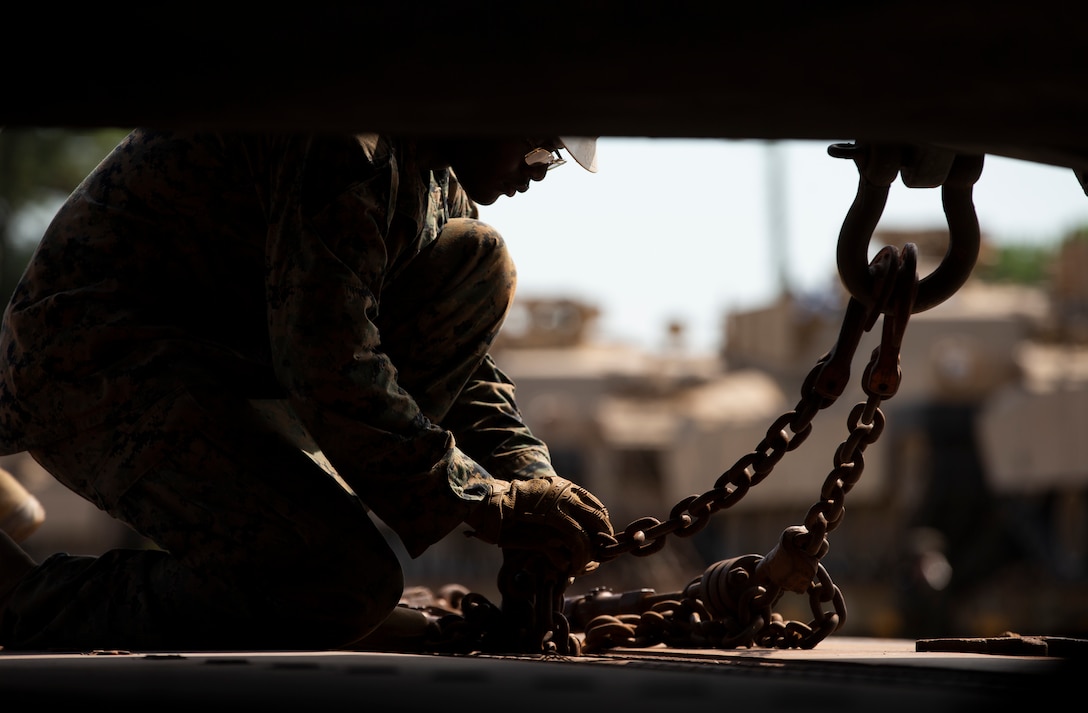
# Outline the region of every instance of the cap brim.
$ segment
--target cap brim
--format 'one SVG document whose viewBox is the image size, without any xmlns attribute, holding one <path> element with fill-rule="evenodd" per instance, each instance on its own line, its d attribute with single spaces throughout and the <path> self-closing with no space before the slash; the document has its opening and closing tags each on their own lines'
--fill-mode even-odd
<svg viewBox="0 0 1088 713">
<path fill-rule="evenodd" d="M 575 160 L 580 165 L 589 172 L 597 173 L 596 146 L 597 137 L 559 137 L 565 149 Z"/>
</svg>

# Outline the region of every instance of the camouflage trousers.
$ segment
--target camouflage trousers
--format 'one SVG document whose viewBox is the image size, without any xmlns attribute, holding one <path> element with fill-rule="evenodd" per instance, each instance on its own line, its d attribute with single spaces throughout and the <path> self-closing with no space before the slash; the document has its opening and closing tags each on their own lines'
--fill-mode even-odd
<svg viewBox="0 0 1088 713">
<path fill-rule="evenodd" d="M 396 606 L 404 587 L 400 562 L 359 498 L 338 479 L 285 401 L 255 401 L 216 385 L 213 374 L 207 383 L 187 383 L 142 412 L 122 414 L 115 423 L 50 447 L 31 450 L 31 455 L 58 480 L 154 543 L 144 548 L 110 550 L 98 556 L 54 554 L 37 565 L 12 592 L 0 616 L 0 645 L 9 650 L 125 650 L 324 649 L 348 646 L 374 629 Z M 392 353 L 414 355 L 399 366 L 426 414 L 443 414 L 485 356 L 513 297 L 514 269 L 499 235 L 480 222 L 453 220 L 399 277 L 395 294 L 383 296 L 382 313 L 393 326 L 381 332 Z M 458 318 L 466 309 L 491 312 L 473 332 Z M 116 479 L 134 484 L 114 494 L 108 483 Z"/>
</svg>

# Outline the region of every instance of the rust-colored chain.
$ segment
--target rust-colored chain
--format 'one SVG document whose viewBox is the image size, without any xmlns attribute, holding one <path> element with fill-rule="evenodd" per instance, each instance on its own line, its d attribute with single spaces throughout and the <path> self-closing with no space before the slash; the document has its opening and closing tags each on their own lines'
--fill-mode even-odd
<svg viewBox="0 0 1088 713">
<path fill-rule="evenodd" d="M 881 342 L 873 352 L 861 380 L 867 400 L 856 405 L 848 418 L 848 436 L 834 453 L 834 467 L 823 483 L 819 501 L 809 509 L 803 525 L 786 528 L 778 545 L 764 557 L 749 555 L 715 563 L 678 595 L 644 600 L 648 606 L 640 613 L 604 614 L 584 622 L 586 651 L 621 646 L 669 645 L 730 647 L 755 645 L 782 648 L 811 648 L 846 623 L 845 600 L 819 561 L 828 551 L 827 535 L 841 523 L 845 508 L 845 496 L 859 480 L 864 469 L 863 451 L 881 436 L 885 421 L 879 405 L 897 392 L 901 379 L 899 351 L 918 287 L 916 247 L 908 244 L 901 254 L 894 248 L 884 248 L 872 262 L 876 294 L 867 307 L 859 300 L 851 300 L 837 344 L 806 378 L 799 407 L 776 421 L 755 454 L 772 453 L 764 459 L 748 454 L 721 477 L 710 494 L 726 493 L 718 500 L 707 498 L 711 512 L 732 505 L 798 441 L 784 437 L 785 426 L 807 435 L 811 416 L 797 429 L 792 414 L 817 410 L 834 401 L 845 384 L 850 361 L 863 331 L 870 329 L 878 315 L 885 313 Z M 808 594 L 814 618 L 809 624 L 785 620 L 771 609 L 785 591 Z M 650 536 L 632 530 L 647 521 L 638 519 L 620 535 L 638 543 L 637 555 Z M 681 501 L 690 513 L 698 498 Z M 581 613 L 583 620 L 594 609 L 583 604 Z M 783 429 L 783 436 L 775 440 L 770 432 Z M 578 604 L 568 604 L 568 610 L 575 611 Z M 754 463 L 771 464 L 762 470 Z M 683 526 L 673 532 L 688 532 Z"/>
<path fill-rule="evenodd" d="M 879 438 L 885 425 L 885 419 L 879 408 L 883 400 L 890 398 L 896 393 L 901 381 L 900 350 L 903 336 L 918 290 L 916 247 L 909 243 L 902 251 L 883 325 L 881 342 L 874 350 L 862 378 L 862 388 L 868 399 L 854 407 L 848 418 L 849 437 L 838 448 L 834 456 L 834 468 L 823 484 L 820 501 L 809 510 L 804 523 L 808 532 L 804 548 L 809 554 L 817 555 L 825 536 L 841 522 L 845 495 L 859 480 L 864 467 L 863 453 L 867 446 Z M 881 303 L 879 309 L 886 310 Z"/>
<path fill-rule="evenodd" d="M 831 580 L 821 565 L 815 575 L 811 598 L 821 603 L 829 601 L 835 606 L 832 612 L 813 611 L 816 617 L 810 624 L 787 620 L 771 609 L 778 597 L 762 587 L 752 586 L 745 589 L 736 611 L 724 612 L 710 608 L 703 597 L 703 577 L 697 578 L 683 592 L 666 595 L 647 595 L 644 607 L 635 612 L 597 615 L 579 627 L 585 631 L 581 652 L 587 654 L 618 647 L 639 648 L 662 644 L 673 647 L 692 648 L 733 648 L 759 646 L 767 648 L 812 648 L 838 628 L 844 620 L 838 615 L 846 609 L 841 593 Z M 734 575 L 747 572 L 746 567 L 756 567 L 757 556 L 750 555 L 720 564 Z M 598 592 L 586 597 L 600 596 Z"/>
<path fill-rule="evenodd" d="M 876 294 L 868 306 L 856 298 L 850 299 L 836 345 L 814 366 L 803 382 L 800 399 L 794 408 L 774 421 L 759 444 L 718 477 L 711 489 L 700 495 L 689 496 L 673 507 L 667 520 L 645 517 L 635 520 L 615 536 L 602 535 L 597 550 L 598 561 L 605 562 L 627 553 L 637 556 L 647 556 L 660 550 L 666 543 L 667 536 L 689 537 L 703 529 L 715 513 L 733 506 L 745 496 L 750 488 L 764 480 L 786 453 L 800 446 L 811 432 L 812 420 L 819 411 L 834 403 L 848 382 L 851 362 L 863 333 L 870 329 L 883 309 L 894 284 L 897 250 L 888 246 L 881 250 L 871 264 L 872 284 Z M 843 455 L 852 455 L 859 450 L 861 435 L 847 443 Z M 856 468 L 859 476 L 861 466 L 845 459 L 839 466 L 844 472 Z M 883 380 L 888 380 L 886 365 L 871 367 Z M 858 476 L 845 475 L 848 490 Z M 859 417 L 871 420 L 875 416 L 867 411 Z M 829 506 L 824 506 L 828 514 L 834 514 Z M 893 356 L 898 361 L 897 348 Z"/>
</svg>

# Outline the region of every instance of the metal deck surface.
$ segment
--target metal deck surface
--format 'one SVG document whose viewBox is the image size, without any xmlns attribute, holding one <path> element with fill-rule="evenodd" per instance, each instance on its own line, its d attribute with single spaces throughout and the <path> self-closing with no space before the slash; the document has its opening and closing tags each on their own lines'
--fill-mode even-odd
<svg viewBox="0 0 1088 713">
<path fill-rule="evenodd" d="M 915 641 L 830 637 L 812 650 L 747 649 L 729 650 L 654 648 L 612 650 L 603 655 L 567 657 L 413 654 L 374 652 L 294 652 L 26 654 L 0 651 L 0 709 L 6 713 L 50 709 L 54 705 L 124 706 L 126 710 L 192 710 L 211 706 L 224 711 L 233 706 L 258 711 L 300 710 L 467 711 L 660 710 L 702 705 L 755 707 L 768 710 L 913 712 L 1005 710 L 1050 701 L 1063 689 L 1073 689 L 1084 659 L 916 651 Z"/>
</svg>

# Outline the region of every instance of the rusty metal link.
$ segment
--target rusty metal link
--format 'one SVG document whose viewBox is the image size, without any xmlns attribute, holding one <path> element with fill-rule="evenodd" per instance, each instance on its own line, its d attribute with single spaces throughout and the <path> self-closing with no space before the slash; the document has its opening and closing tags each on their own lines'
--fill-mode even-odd
<svg viewBox="0 0 1088 713">
<path fill-rule="evenodd" d="M 833 460 L 834 468 L 825 481 L 820 492 L 821 501 L 812 507 L 805 521 L 813 535 L 813 540 L 818 543 L 841 519 L 845 496 L 859 480 L 864 470 L 863 452 L 868 445 L 876 441 L 883 431 L 885 420 L 882 412 L 875 408 L 879 398 L 873 397 L 867 402 L 857 404 L 852 410 L 848 420 L 849 436 L 836 450 Z"/>
<path fill-rule="evenodd" d="M 694 506 L 699 500 L 699 496 L 691 495 L 677 503 L 670 512 L 669 519 L 688 523 L 676 529 L 675 534 L 681 537 L 689 537 L 700 531 L 708 525 L 714 512 L 709 504 L 702 502 L 698 507 Z"/>
<path fill-rule="evenodd" d="M 810 649 L 842 626 L 846 620 L 846 607 L 845 600 L 840 590 L 834 583 L 824 567 L 819 565 L 816 582 L 809 591 L 809 604 L 814 617 L 806 634 L 797 641 L 797 648 Z M 829 602 L 833 605 L 831 610 L 825 611 L 820 604 Z"/>
</svg>

